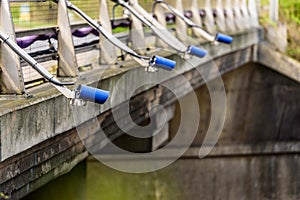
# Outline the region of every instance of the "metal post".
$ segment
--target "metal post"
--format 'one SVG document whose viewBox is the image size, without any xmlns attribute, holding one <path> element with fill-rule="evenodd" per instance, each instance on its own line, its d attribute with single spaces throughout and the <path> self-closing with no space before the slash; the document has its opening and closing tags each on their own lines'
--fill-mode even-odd
<svg viewBox="0 0 300 200">
<path fill-rule="evenodd" d="M 9 48 L 2 42 L 0 46 L 0 65 L 1 69 L 0 76 L 0 94 L 25 94 L 24 80 L 19 57 Z M 8 35 L 15 41 L 15 33 L 11 13 L 9 4 L 9 0 L 0 0 L 0 30 Z"/>
<path fill-rule="evenodd" d="M 269 13 L 270 20 L 276 23 L 278 22 L 279 18 L 279 11 L 278 13 L 279 9 L 278 11 L 279 7 L 279 3 L 278 0 L 270 0 L 270 4 Z"/>
<path fill-rule="evenodd" d="M 66 0 L 59 0 L 58 3 L 58 26 L 59 30 L 58 35 L 58 57 L 59 55 L 58 62 L 58 76 L 67 77 L 76 77 L 78 74 L 78 68 L 73 39 L 71 31 L 70 23 L 66 4 Z"/>
<path fill-rule="evenodd" d="M 101 34 L 100 34 L 99 38 L 100 38 L 99 42 L 100 48 L 100 64 L 114 64 L 114 63 L 117 59 L 117 55 L 115 46 L 111 43 Z M 100 3 L 100 14 L 99 19 L 102 26 L 107 32 L 111 34 L 112 32 L 112 30 L 111 23 L 108 11 L 107 0 L 101 0 Z"/>
</svg>

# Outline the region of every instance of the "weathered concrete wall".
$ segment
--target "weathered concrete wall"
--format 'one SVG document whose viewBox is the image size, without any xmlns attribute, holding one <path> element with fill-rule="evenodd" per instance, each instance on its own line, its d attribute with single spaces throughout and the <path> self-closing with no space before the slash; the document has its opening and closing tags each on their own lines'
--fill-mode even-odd
<svg viewBox="0 0 300 200">
<path fill-rule="evenodd" d="M 160 173 L 167 173 L 171 177 L 176 177 L 174 183 L 181 191 L 175 191 L 180 199 L 194 199 L 290 199 L 295 200 L 300 198 L 300 187 L 298 170 L 300 166 L 299 152 L 300 142 L 300 109 L 299 105 L 300 99 L 300 84 L 297 82 L 261 65 L 249 63 L 223 76 L 227 94 L 227 108 L 225 125 L 216 147 L 206 159 L 198 159 L 198 154 L 210 121 L 211 106 L 209 94 L 205 86 L 200 87 L 197 91 L 201 115 L 200 128 L 192 148 L 187 151 L 183 159 Z M 171 132 L 175 133 L 180 115 L 176 115 L 170 124 Z M 188 130 L 185 134 L 189 134 Z"/>
<path fill-rule="evenodd" d="M 300 99 L 300 87 L 299 83 L 281 75 L 276 72 L 261 65 L 250 63 L 224 75 L 223 78 L 227 96 L 227 107 L 226 118 L 223 130 L 219 140 L 218 144 L 246 144 L 282 141 L 300 141 L 300 126 L 299 122 L 300 116 L 300 109 L 299 105 Z M 207 131 L 210 120 L 211 107 L 210 98 L 206 87 L 202 87 L 195 91 L 198 93 L 198 99 L 200 103 L 200 112 L 201 117 L 200 126 L 194 145 L 200 145 Z M 171 124 L 171 131 L 176 133 L 176 125 L 180 116 L 177 116 Z"/>
<path fill-rule="evenodd" d="M 203 138 L 210 120 L 210 98 L 206 87 L 202 86 L 196 90 L 200 102 L 201 118 L 199 131 L 192 147 L 177 161 L 168 167 L 159 171 L 145 174 L 127 174 L 108 168 L 94 160 L 88 161 L 87 182 L 87 197 L 91 199 L 95 198 L 104 199 L 108 198 L 119 199 L 170 199 L 174 200 L 191 199 L 226 199 L 237 200 L 242 199 L 246 200 L 259 199 L 285 199 L 296 200 L 300 198 L 300 186 L 298 170 L 300 166 L 299 154 L 300 150 L 300 126 L 298 122 L 300 118 L 299 97 L 300 87 L 299 83 L 263 66 L 256 63 L 249 63 L 233 71 L 223 75 L 223 78 L 227 93 L 227 107 L 226 120 L 223 131 L 217 145 L 205 159 L 199 159 L 198 155 Z M 150 144 L 140 140 L 135 140 L 131 137 L 123 136 L 115 144 L 130 151 L 145 150 Z M 177 105 L 174 118 L 169 125 L 171 133 L 177 132 L 176 128 L 179 123 L 180 114 L 178 110 L 192 105 L 185 105 L 181 108 Z M 124 160 L 124 165 L 128 165 L 135 160 Z M 183 134 L 189 134 L 187 126 Z M 142 148 L 136 144 L 144 145 Z M 191 123 L 195 123 L 191 118 Z"/>
<path fill-rule="evenodd" d="M 298 122 L 300 111 L 298 104 L 300 88 L 299 83 L 261 65 L 253 63 L 248 63 L 233 71 L 223 75 L 223 78 L 227 93 L 227 110 L 225 126 L 217 145 L 205 159 L 199 159 L 198 155 L 205 131 L 209 123 L 210 111 L 210 100 L 206 86 L 202 86 L 196 90 L 200 102 L 201 114 L 200 128 L 195 142 L 181 158 L 168 167 L 158 171 L 145 174 L 127 174 L 108 168 L 92 158 L 87 162 L 87 199 L 143 199 L 147 200 L 158 199 L 178 200 L 187 199 L 243 199 L 247 200 L 258 199 L 288 199 L 295 200 L 300 198 L 300 187 L 298 170 L 300 166 L 299 154 L 300 150 L 299 134 L 300 126 Z M 116 140 L 115 144 L 122 148 L 136 152 L 145 152 L 151 150 L 151 141 L 138 139 L 127 136 L 123 136 Z M 169 124 L 171 132 L 175 131 L 180 115 L 178 105 L 174 117 Z M 51 188 L 45 188 L 37 193 L 41 195 L 51 192 Z M 123 160 L 125 166 L 131 164 L 135 160 Z M 190 134 L 186 126 L 184 134 Z M 35 199 L 42 197 L 34 195 Z M 189 94 L 183 98 L 189 98 Z M 192 106 L 187 103 L 186 107 Z M 197 123 L 192 120 L 191 123 Z"/>
<path fill-rule="evenodd" d="M 271 141 L 298 141 L 300 138 L 300 126 L 299 122 L 300 116 L 300 109 L 299 105 L 300 99 L 300 84 L 265 67 L 252 64 L 240 68 L 228 74 L 224 75 L 224 81 L 227 93 L 228 102 L 226 119 L 221 140 L 225 142 L 232 142 L 236 141 L 240 143 L 257 143 Z"/>
<path fill-rule="evenodd" d="M 300 186 L 299 181 L 299 173 L 296 173 L 300 165 L 300 161 L 298 155 L 275 155 L 277 156 L 270 155 L 268 156 L 255 156 L 239 157 L 211 159 L 206 159 L 202 160 L 192 159 L 181 160 L 177 163 L 172 171 L 174 177 L 176 177 L 177 181 L 180 185 L 181 191 L 187 199 L 229 199 L 233 200 L 244 199 L 279 199 L 286 199 L 295 200 L 300 198 L 299 193 Z"/>
</svg>

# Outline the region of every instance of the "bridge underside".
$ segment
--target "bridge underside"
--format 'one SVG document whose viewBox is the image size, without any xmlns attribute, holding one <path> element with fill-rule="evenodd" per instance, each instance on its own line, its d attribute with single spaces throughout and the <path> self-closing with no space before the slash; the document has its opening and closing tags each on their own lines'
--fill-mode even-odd
<svg viewBox="0 0 300 200">
<path fill-rule="evenodd" d="M 295 173 L 300 166 L 299 156 L 300 151 L 299 132 L 300 125 L 297 121 L 300 114 L 300 110 L 298 106 L 300 89 L 298 83 L 275 72 L 257 63 L 250 62 L 231 72 L 224 74 L 223 78 L 228 98 L 226 119 L 223 131 L 217 144 L 209 155 L 203 159 L 199 159 L 198 155 L 209 123 L 210 113 L 210 98 L 205 84 L 195 89 L 199 102 L 201 118 L 199 130 L 193 144 L 180 159 L 165 169 L 150 173 L 133 175 L 119 172 L 102 165 L 96 160 L 91 158 L 79 166 L 66 177 L 62 177 L 31 195 L 27 199 L 38 199 L 46 194 L 51 199 L 62 193 L 64 198 L 81 199 L 85 197 L 92 199 L 96 194 L 97 198 L 108 198 L 108 197 L 129 199 L 133 198 L 152 199 L 158 196 L 168 199 L 192 199 L 196 197 L 200 199 L 295 199 L 299 199 L 299 174 Z M 152 150 L 153 140 L 137 139 L 124 134 L 114 141 L 115 145 L 134 152 L 146 152 Z M 175 109 L 174 118 L 169 121 L 169 141 L 172 141 L 180 116 L 178 102 L 171 104 Z M 133 100 L 145 101 L 145 95 L 137 97 Z M 124 165 L 132 164 L 132 160 L 123 160 Z M 189 102 L 190 95 L 185 95 L 185 102 Z M 190 134 L 187 127 L 183 134 Z M 65 192 L 66 188 L 70 188 L 70 192 Z M 75 187 L 81 192 L 74 192 Z M 77 183 L 73 185 L 74 177 Z M 112 188 L 118 188 L 118 193 Z M 189 107 L 191 105 L 187 104 L 183 106 Z M 124 187 L 129 183 L 130 187 Z M 127 194 L 126 198 L 121 194 Z M 180 109 L 188 109 L 184 107 Z"/>
<path fill-rule="evenodd" d="M 279 55 L 267 45 L 259 42 L 259 34 L 257 30 L 250 33 L 238 35 L 240 42 L 227 49 L 226 47 L 220 50 L 209 48 L 214 54 L 213 62 L 219 67 L 225 86 L 227 94 L 227 108 L 225 125 L 217 145 L 206 159 L 198 159 L 198 153 L 210 121 L 211 112 L 209 95 L 203 79 L 199 73 L 193 68 L 184 68 L 181 72 L 190 82 L 198 96 L 201 119 L 198 133 L 192 145 L 178 162 L 153 176 L 158 177 L 160 173 L 170 177 L 177 177 L 175 183 L 180 183 L 179 187 L 183 187 L 184 192 L 177 195 L 196 196 L 211 199 L 212 195 L 239 199 L 250 193 L 249 198 L 273 198 L 265 195 L 271 194 L 278 199 L 285 198 L 290 199 L 296 197 L 300 187 L 298 175 L 294 174 L 294 170 L 299 168 L 300 162 L 298 156 L 300 148 L 300 125 L 296 120 L 300 118 L 299 99 L 299 65 L 283 56 Z M 79 138 L 73 123 L 70 108 L 64 108 L 68 101 L 51 90 L 49 94 L 40 94 L 39 99 L 35 99 L 23 108 L 18 105 L 10 112 L 2 114 L 1 127 L 1 155 L 3 161 L 0 165 L 0 190 L 14 198 L 21 198 L 52 180 L 68 172 L 89 155 Z M 85 132 L 88 138 L 93 139 L 93 135 L 98 131 L 94 124 L 98 122 L 105 128 L 105 132 L 121 147 L 136 152 L 145 152 L 150 151 L 165 143 L 166 139 L 171 140 L 174 135 L 180 116 L 177 100 L 171 91 L 160 86 L 142 88 L 137 95 L 130 100 L 130 115 L 135 122 L 140 124 L 147 122 L 149 110 L 158 102 L 175 113 L 168 123 L 168 128 L 155 138 L 146 140 L 138 140 L 124 135 L 115 124 L 109 106 L 102 108 L 101 113 L 93 111 L 82 118 L 81 130 Z M 29 131 L 32 135 L 23 135 L 16 130 L 21 127 L 11 126 L 11 122 L 20 118 L 25 119 L 40 114 L 45 123 L 36 124 L 34 129 Z M 126 72 L 119 73 L 113 78 L 109 78 L 102 83 L 109 89 L 113 90 L 113 83 L 124 73 L 132 73 L 131 77 L 139 77 L 142 71 L 137 68 Z M 176 76 L 164 77 L 163 82 L 176 86 L 180 86 L 180 79 Z M 210 69 L 212 62 L 208 60 L 198 63 L 198 67 Z M 189 91 L 182 87 L 182 97 L 189 103 Z M 203 180 L 203 187 L 198 186 L 192 180 Z M 102 175 L 107 173 L 113 176 L 113 172 L 106 169 Z M 210 80 L 214 81 L 217 75 L 212 73 Z M 50 122 L 55 122 L 56 127 L 49 126 Z M 279 61 L 269 66 L 271 60 Z M 122 97 L 119 103 L 124 103 L 126 99 Z M 228 184 L 236 179 L 236 185 Z M 125 84 L 128 88 L 133 83 L 129 82 Z M 190 134 L 187 128 L 183 134 Z M 95 108 L 87 106 L 87 111 Z M 47 117 L 55 115 L 54 120 Z M 21 149 L 16 149 L 22 142 Z M 48 112 L 42 114 L 41 109 Z M 10 128 L 11 132 L 3 131 Z M 46 97 L 46 101 L 40 101 Z M 45 128 L 47 132 L 41 132 Z M 183 66 L 186 64 L 178 62 Z M 274 173 L 279 175 L 273 177 Z"/>
</svg>

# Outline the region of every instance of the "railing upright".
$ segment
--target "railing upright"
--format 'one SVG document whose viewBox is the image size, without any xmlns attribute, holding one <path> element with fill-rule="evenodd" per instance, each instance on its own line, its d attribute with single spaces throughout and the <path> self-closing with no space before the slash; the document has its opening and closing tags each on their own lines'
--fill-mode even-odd
<svg viewBox="0 0 300 200">
<path fill-rule="evenodd" d="M 270 5 L 269 12 L 269 16 L 270 20 L 276 23 L 279 21 L 279 1 L 277 0 L 269 0 Z"/>
<path fill-rule="evenodd" d="M 178 16 L 176 19 L 176 28 L 177 38 L 178 38 L 183 41 L 186 40 L 187 36 L 187 26 L 185 22 L 181 19 Z M 175 3 L 174 7 L 181 13 L 184 13 L 183 4 L 182 0 L 176 0 Z"/>
<path fill-rule="evenodd" d="M 100 55 L 100 59 L 99 59 L 101 64 L 112 64 L 116 61 L 117 57 L 117 54 L 115 46 L 112 43 L 108 42 L 106 38 L 101 34 L 99 34 Z M 109 14 L 108 9 L 107 0 L 101 0 L 100 3 L 100 13 L 99 20 L 104 29 L 111 34 L 112 32 L 112 28 Z"/>
<path fill-rule="evenodd" d="M 242 15 L 245 29 L 248 29 L 252 26 L 251 25 L 250 19 L 249 12 L 247 5 L 247 0 L 240 0 L 241 8 Z"/>
<path fill-rule="evenodd" d="M 205 9 L 205 15 L 204 22 L 206 29 L 209 33 L 214 34 L 216 31 L 215 23 L 213 13 L 212 11 L 211 0 L 206 0 L 205 6 L 204 11 Z"/>
<path fill-rule="evenodd" d="M 202 22 L 203 23 L 201 18 L 199 14 L 199 11 L 198 0 L 192 0 L 192 3 L 190 4 L 191 6 L 189 9 L 191 10 L 193 17 L 192 21 L 196 24 L 198 24 L 202 26 Z M 193 28 L 193 34 L 194 32 L 195 36 L 200 37 L 202 36 L 199 32 L 194 29 L 196 28 Z"/>
<path fill-rule="evenodd" d="M 218 27 L 218 29 L 222 32 L 226 32 L 226 26 L 224 13 L 223 4 L 223 0 L 217 0 L 216 5 L 216 23 Z"/>
<path fill-rule="evenodd" d="M 252 27 L 257 27 L 259 26 L 258 15 L 256 0 L 248 0 L 248 7 L 250 18 L 251 23 Z"/>
<path fill-rule="evenodd" d="M 0 65 L 1 69 L 0 78 L 0 93 L 6 95 L 11 94 L 15 95 L 16 94 L 25 94 L 25 89 L 23 75 L 22 71 L 19 57 L 9 48 L 3 43 L 5 42 L 1 42 L 0 49 Z M 9 2 L 8 0 L 2 0 L 0 3 L 0 30 L 8 35 L 12 40 L 16 41 L 14 27 L 11 14 Z"/>
<path fill-rule="evenodd" d="M 130 40 L 132 44 L 131 48 L 140 54 L 145 54 L 146 47 L 146 43 L 145 38 L 143 25 L 141 21 L 136 17 L 133 14 L 131 17 L 131 23 L 130 36 Z"/>
<path fill-rule="evenodd" d="M 154 12 L 153 14 L 155 15 L 156 19 L 162 26 L 167 27 L 167 24 L 165 16 L 165 9 L 161 6 L 157 6 L 155 10 L 152 12 Z M 158 37 L 156 37 L 156 45 L 157 47 L 168 48 L 168 45 L 164 42 Z"/>
<path fill-rule="evenodd" d="M 237 27 L 235 21 L 235 19 L 233 11 L 232 0 L 227 0 L 226 3 L 225 11 L 226 13 L 226 23 L 227 31 L 232 33 L 236 31 Z"/>
<path fill-rule="evenodd" d="M 239 31 L 243 31 L 245 30 L 245 26 L 246 26 L 244 21 L 243 18 L 241 10 L 241 4 L 240 0 L 234 0 L 234 16 L 236 27 L 237 27 Z"/>
<path fill-rule="evenodd" d="M 67 8 L 66 4 L 66 0 L 58 0 L 58 54 L 58 76 L 65 77 L 76 77 L 78 74 L 78 66 L 75 51 L 72 33 L 71 32 L 71 27 Z"/>
</svg>

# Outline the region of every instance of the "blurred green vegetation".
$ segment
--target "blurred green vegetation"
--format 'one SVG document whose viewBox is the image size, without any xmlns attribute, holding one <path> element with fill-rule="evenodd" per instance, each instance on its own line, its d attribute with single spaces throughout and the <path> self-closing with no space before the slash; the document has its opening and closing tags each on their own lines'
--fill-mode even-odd
<svg viewBox="0 0 300 200">
<path fill-rule="evenodd" d="M 142 174 L 134 174 L 126 173 L 114 170 L 99 163 L 100 162 L 90 161 L 87 166 L 87 199 L 90 200 L 137 200 L 135 199 L 144 200 L 155 200 L 159 199 L 164 200 L 176 200 L 187 199 L 183 191 L 183 186 L 180 177 L 174 176 L 175 168 L 174 169 L 170 166 L 162 170 L 154 172 Z"/>
<path fill-rule="evenodd" d="M 97 161 L 85 161 L 80 163 L 68 173 L 55 179 L 44 186 L 33 192 L 21 200 L 102 200 L 178 200 L 187 199 L 187 194 L 184 188 L 182 176 L 178 176 L 177 170 L 180 165 L 178 161 L 170 166 L 161 170 L 149 173 L 139 174 L 126 173 L 114 170 L 104 165 Z M 10 197 L 0 192 L 0 200 Z"/>
<path fill-rule="evenodd" d="M 300 60 L 300 33 L 299 35 L 300 29 L 300 1 L 298 0 L 281 0 L 280 3 L 280 17 L 281 21 L 282 21 L 288 25 L 288 40 L 289 46 L 288 44 L 287 54 L 292 57 L 298 60 Z"/>
<path fill-rule="evenodd" d="M 281 0 L 280 3 L 280 11 L 281 19 L 285 20 L 288 22 L 292 22 L 297 24 L 300 25 L 300 1 L 298 0 Z"/>
<path fill-rule="evenodd" d="M 288 29 L 288 47 L 286 52 L 288 56 L 292 57 L 298 60 L 300 60 L 300 33 L 299 35 L 300 29 L 300 0 L 279 0 L 279 16 L 280 22 L 281 22 L 286 24 Z M 269 4 L 269 0 L 261 0 L 261 2 L 260 23 L 264 26 L 264 25 L 268 25 L 277 26 L 277 24 L 271 21 L 269 18 L 268 14 L 269 14 L 267 9 L 265 9 Z"/>
</svg>

